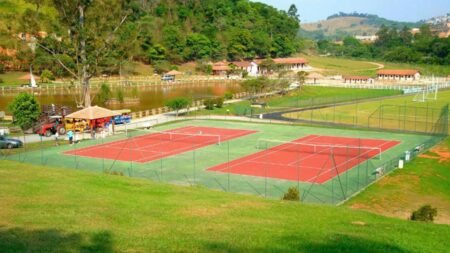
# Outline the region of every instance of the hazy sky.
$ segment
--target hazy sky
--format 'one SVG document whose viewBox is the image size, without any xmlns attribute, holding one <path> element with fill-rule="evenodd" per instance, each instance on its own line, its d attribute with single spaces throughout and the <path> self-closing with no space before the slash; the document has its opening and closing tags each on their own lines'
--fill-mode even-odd
<svg viewBox="0 0 450 253">
<path fill-rule="evenodd" d="M 356 11 L 362 13 L 376 14 L 382 17 L 398 21 L 417 21 L 435 16 L 444 15 L 450 11 L 450 0 L 251 0 L 265 3 L 286 11 L 293 2 L 299 11 L 302 22 L 311 22 L 323 19 L 333 14 L 340 12 L 351 12 Z"/>
</svg>

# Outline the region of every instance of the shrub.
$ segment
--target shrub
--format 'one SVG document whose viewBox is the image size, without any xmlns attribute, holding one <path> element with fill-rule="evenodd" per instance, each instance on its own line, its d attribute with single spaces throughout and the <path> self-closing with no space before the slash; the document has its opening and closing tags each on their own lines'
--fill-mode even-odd
<svg viewBox="0 0 450 253">
<path fill-rule="evenodd" d="M 171 109 L 176 111 L 176 116 L 178 116 L 179 110 L 183 109 L 188 107 L 191 102 L 189 99 L 182 97 L 178 97 L 180 98 L 175 98 L 166 102 L 166 106 L 170 108 Z"/>
<path fill-rule="evenodd" d="M 49 83 L 47 82 L 51 81 L 55 80 L 55 78 L 53 74 L 50 70 L 46 69 L 42 71 L 41 76 L 41 81 L 44 83 Z"/>
<path fill-rule="evenodd" d="M 208 99 L 204 100 L 204 103 L 203 103 L 205 107 L 205 109 L 209 110 L 213 110 L 214 109 L 214 105 L 215 101 L 212 99 Z"/>
<path fill-rule="evenodd" d="M 215 99 L 215 106 L 218 108 L 222 108 L 224 103 L 224 101 L 222 97 L 219 97 Z"/>
<path fill-rule="evenodd" d="M 98 104 L 103 105 L 110 99 L 111 99 L 111 90 L 107 83 L 103 83 L 100 88 L 100 90 L 97 96 L 97 100 Z"/>
<path fill-rule="evenodd" d="M 12 114 L 14 119 L 13 123 L 18 126 L 23 130 L 25 130 L 32 127 L 34 123 L 38 120 L 40 112 L 40 108 L 39 104 L 37 100 L 33 95 L 26 93 L 22 93 L 18 94 L 10 105 L 9 103 L 9 109 Z"/>
<path fill-rule="evenodd" d="M 4 80 L 0 78 L 0 83 L 4 83 Z"/>
<path fill-rule="evenodd" d="M 433 208 L 429 205 L 424 205 L 417 210 L 413 212 L 410 218 L 411 220 L 418 221 L 429 222 L 433 222 L 435 216 L 437 216 L 437 209 L 435 208 Z"/>
<path fill-rule="evenodd" d="M 286 193 L 284 195 L 282 199 L 284 200 L 293 201 L 300 201 L 300 195 L 299 191 L 297 187 L 290 187 Z"/>
<path fill-rule="evenodd" d="M 226 92 L 224 95 L 224 99 L 226 100 L 230 100 L 233 99 L 233 94 L 230 92 Z"/>
<path fill-rule="evenodd" d="M 0 64 L 0 74 L 4 74 L 5 72 L 5 68 L 3 64 Z"/>
</svg>

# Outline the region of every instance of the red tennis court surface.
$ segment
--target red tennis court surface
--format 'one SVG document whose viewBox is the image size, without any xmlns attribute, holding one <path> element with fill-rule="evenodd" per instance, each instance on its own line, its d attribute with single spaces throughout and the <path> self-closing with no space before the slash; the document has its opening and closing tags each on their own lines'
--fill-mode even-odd
<svg viewBox="0 0 450 253">
<path fill-rule="evenodd" d="M 141 132 L 145 134 L 134 137 L 118 141 L 111 142 L 85 148 L 68 151 L 64 153 L 66 154 L 96 158 L 144 163 L 166 157 L 186 152 L 206 146 L 215 144 L 257 132 L 246 130 L 221 128 L 205 127 L 189 126 L 155 133 L 151 133 Z"/>
<path fill-rule="evenodd" d="M 276 146 L 257 153 L 210 168 L 207 170 L 229 173 L 278 179 L 316 183 L 321 184 L 367 160 L 376 156 L 400 143 L 397 141 L 391 141 L 376 139 L 363 139 L 342 137 L 310 135 L 290 142 L 273 142 Z"/>
</svg>

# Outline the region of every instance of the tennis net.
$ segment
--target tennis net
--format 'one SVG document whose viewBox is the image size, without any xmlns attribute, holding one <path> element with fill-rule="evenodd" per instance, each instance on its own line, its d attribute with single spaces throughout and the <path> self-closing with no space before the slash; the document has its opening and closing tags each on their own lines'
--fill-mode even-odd
<svg viewBox="0 0 450 253">
<path fill-rule="evenodd" d="M 338 144 L 318 144 L 299 142 L 293 142 L 277 140 L 263 139 L 259 139 L 255 148 L 264 150 L 269 149 L 290 152 L 302 153 L 321 154 L 350 157 L 354 158 L 356 157 L 381 159 L 381 155 L 382 151 L 381 148 L 375 147 L 354 146 Z"/>
<path fill-rule="evenodd" d="M 221 145 L 221 136 L 219 135 L 206 134 L 200 131 L 196 132 L 182 132 L 164 131 L 160 131 L 152 129 L 133 129 L 128 131 L 128 137 L 135 137 L 141 139 L 148 139 L 170 141 L 179 142 L 183 142 L 199 144 L 216 144 Z"/>
</svg>

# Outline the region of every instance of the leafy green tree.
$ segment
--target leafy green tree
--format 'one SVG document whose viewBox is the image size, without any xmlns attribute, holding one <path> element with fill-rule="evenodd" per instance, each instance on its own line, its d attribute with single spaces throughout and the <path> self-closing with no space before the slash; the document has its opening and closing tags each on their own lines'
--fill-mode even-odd
<svg viewBox="0 0 450 253">
<path fill-rule="evenodd" d="M 53 33 L 57 36 L 50 36 L 45 40 L 53 42 L 48 44 L 44 41 L 37 41 L 36 45 L 54 57 L 54 58 L 74 79 L 79 80 L 83 87 L 83 100 L 85 106 L 91 106 L 90 83 L 90 79 L 97 74 L 102 72 L 101 68 L 105 59 L 109 58 L 118 37 L 117 33 L 121 29 L 123 24 L 127 22 L 132 10 L 128 1 L 124 2 L 117 0 L 90 0 L 68 1 L 52 0 L 47 3 L 56 10 L 56 22 L 53 22 L 53 30 L 47 33 Z M 68 52 L 76 66 L 73 68 L 64 64 L 57 56 L 64 51 Z M 37 31 L 33 24 L 28 24 L 29 29 Z M 61 40 L 55 38 L 59 36 Z M 25 12 L 24 17 L 28 16 Z"/>
<path fill-rule="evenodd" d="M 178 97 L 170 100 L 166 102 L 166 106 L 175 111 L 176 113 L 177 118 L 179 114 L 179 111 L 188 107 L 190 103 L 190 100 L 186 98 L 182 97 Z"/>
<path fill-rule="evenodd" d="M 291 4 L 289 8 L 287 13 L 288 15 L 289 16 L 293 18 L 298 22 L 300 22 L 300 16 L 299 16 L 297 8 L 295 4 Z"/>
<path fill-rule="evenodd" d="M 41 82 L 46 83 L 50 82 L 51 81 L 55 80 L 55 78 L 53 74 L 50 70 L 46 69 L 43 72 L 42 70 L 41 77 Z"/>
<path fill-rule="evenodd" d="M 264 73 L 271 73 L 277 69 L 277 65 L 276 64 L 273 60 L 274 59 L 269 58 L 264 60 L 259 64 L 259 67 L 262 71 Z"/>
<path fill-rule="evenodd" d="M 34 96 L 27 93 L 20 93 L 13 101 L 8 107 L 11 112 L 13 116 L 13 123 L 18 126 L 23 130 L 30 129 L 38 119 L 40 114 L 40 108 L 39 104 L 37 100 Z"/>
<path fill-rule="evenodd" d="M 212 45 L 210 40 L 204 35 L 196 33 L 195 33 L 188 36 L 187 39 L 186 43 L 186 47 L 184 51 L 184 56 L 186 60 L 201 59 L 209 58 L 211 56 L 212 50 Z"/>
</svg>

